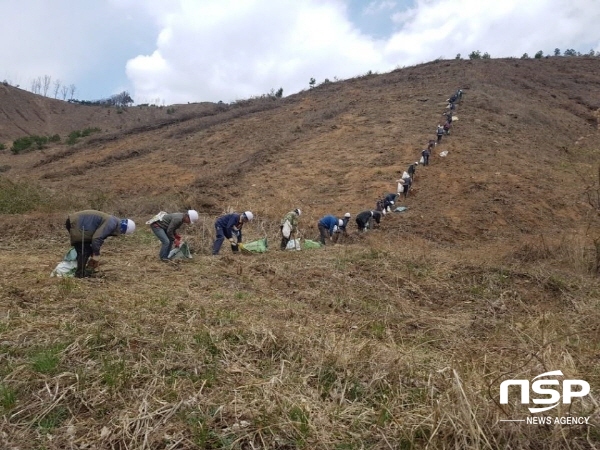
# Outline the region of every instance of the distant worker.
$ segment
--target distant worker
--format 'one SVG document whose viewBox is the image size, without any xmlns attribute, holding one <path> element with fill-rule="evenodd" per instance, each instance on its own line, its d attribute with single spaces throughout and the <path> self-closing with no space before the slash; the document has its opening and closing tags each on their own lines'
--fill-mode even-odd
<svg viewBox="0 0 600 450">
<path fill-rule="evenodd" d="M 442 137 L 444 133 L 444 128 L 439 124 L 438 124 L 436 132 L 437 136 L 437 144 L 441 143 Z"/>
<path fill-rule="evenodd" d="M 428 143 L 428 147 L 427 147 L 430 152 L 432 152 L 436 144 L 436 141 L 434 139 L 430 139 Z"/>
<path fill-rule="evenodd" d="M 389 193 L 384 196 L 384 209 L 387 213 L 391 212 L 391 207 L 394 206 L 397 199 L 399 195 L 396 193 Z"/>
<path fill-rule="evenodd" d="M 242 228 L 245 223 L 253 220 L 254 216 L 251 211 L 247 211 L 241 214 L 233 213 L 221 216 L 215 222 L 215 227 L 216 239 L 214 240 L 212 255 L 218 255 L 225 238 L 226 238 L 230 241 L 232 252 L 238 252 L 240 243 L 242 242 Z"/>
<path fill-rule="evenodd" d="M 450 135 L 450 130 L 451 126 L 450 122 L 446 121 L 443 127 L 444 132 L 446 135 Z"/>
<path fill-rule="evenodd" d="M 129 219 L 121 219 L 103 212 L 95 210 L 85 210 L 68 215 L 65 225 L 68 232 L 69 232 L 71 245 L 75 247 L 77 258 L 77 265 L 75 277 L 82 278 L 90 275 L 86 271 L 86 267 L 97 268 L 99 264 L 100 250 L 106 238 L 110 236 L 117 236 L 121 234 L 132 234 L 135 230 L 135 223 Z"/>
<path fill-rule="evenodd" d="M 423 164 L 424 166 L 428 166 L 429 162 L 430 153 L 429 149 L 425 149 L 420 153 L 422 154 Z"/>
<path fill-rule="evenodd" d="M 292 239 L 292 235 L 294 238 L 296 237 L 299 220 L 299 216 L 301 215 L 301 210 L 297 208 L 292 211 L 288 212 L 281 221 L 280 230 L 282 234 L 281 246 L 281 250 L 286 250 L 288 242 Z"/>
<path fill-rule="evenodd" d="M 404 179 L 402 178 L 397 180 L 396 179 L 397 185 L 397 190 L 398 196 L 404 192 Z M 384 213 L 385 215 L 385 212 Z"/>
<path fill-rule="evenodd" d="M 376 211 L 371 210 L 369 211 L 364 211 L 360 213 L 356 216 L 356 220 L 357 226 L 359 231 L 363 232 L 368 230 L 374 228 L 373 221 L 379 225 L 382 216 L 382 212 Z"/>
<path fill-rule="evenodd" d="M 382 198 L 376 200 L 376 205 L 375 210 L 379 212 L 382 212 L 384 216 L 386 213 L 384 207 L 384 199 Z"/>
<path fill-rule="evenodd" d="M 320 235 L 320 241 L 322 245 L 326 245 L 326 240 L 328 236 L 331 241 L 333 239 L 334 233 L 340 232 L 340 227 L 342 227 L 344 223 L 343 219 L 339 219 L 335 216 L 331 215 L 326 215 L 318 221 L 318 228 Z"/>
<path fill-rule="evenodd" d="M 419 162 L 415 162 L 415 163 L 409 165 L 407 171 L 407 172 L 414 180 L 414 176 L 416 172 L 416 169 L 419 164 Z"/>
<path fill-rule="evenodd" d="M 192 224 L 197 222 L 199 217 L 198 212 L 194 210 L 189 210 L 185 213 L 169 213 L 157 215 L 146 223 L 150 225 L 151 230 L 161 243 L 161 247 L 159 251 L 159 259 L 164 262 L 169 261 L 169 255 L 173 247 L 178 247 L 180 243 L 181 237 L 176 231 L 184 224 Z"/>
<path fill-rule="evenodd" d="M 344 214 L 343 223 L 341 227 L 341 231 L 346 232 L 346 228 L 349 221 L 351 217 L 351 213 L 347 212 Z"/>
<path fill-rule="evenodd" d="M 412 185 L 412 179 L 409 177 L 399 180 L 399 181 L 403 186 L 403 194 L 405 199 L 407 198 L 409 191 Z"/>
</svg>

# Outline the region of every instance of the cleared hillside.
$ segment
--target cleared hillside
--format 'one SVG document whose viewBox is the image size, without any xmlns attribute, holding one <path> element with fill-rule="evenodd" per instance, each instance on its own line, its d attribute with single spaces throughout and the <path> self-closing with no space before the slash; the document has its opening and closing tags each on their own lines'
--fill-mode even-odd
<svg viewBox="0 0 600 450">
<path fill-rule="evenodd" d="M 11 448 L 389 448 L 592 448 L 600 441 L 597 397 L 600 375 L 598 370 L 600 285 L 597 275 L 600 235 L 599 161 L 600 57 L 519 60 L 443 61 L 327 84 L 281 99 L 254 99 L 230 105 L 173 105 L 166 109 L 134 107 L 122 112 L 52 101 L 4 86 L 13 106 L 4 108 L 0 131 L 16 125 L 16 109 L 26 117 L 41 117 L 34 128 L 18 125 L 25 132 L 67 135 L 73 129 L 97 127 L 103 130 L 70 147 L 63 143 L 20 155 L 0 152 L 2 191 L 13 203 L 26 204 L 21 213 L 0 215 L 4 232 L 0 239 L 1 307 L 2 442 Z M 354 231 L 340 244 L 313 251 L 277 252 L 279 219 L 289 210 L 300 206 L 302 236 L 315 239 L 319 217 L 374 208 L 377 197 L 396 189 L 396 180 L 433 136 L 449 95 L 460 87 L 465 91 L 451 135 L 444 137 L 429 167 L 418 167 L 413 192 L 399 203 L 409 210 L 383 218 L 381 228 L 362 236 Z M 136 220 L 138 231 L 129 238 L 109 238 L 103 248 L 105 264 L 93 280 L 51 279 L 49 273 L 69 246 L 63 222 L 66 212 L 92 207 Z M 544 372 L 561 369 L 566 377 L 586 379 L 593 393 L 547 414 L 589 417 L 588 425 L 548 427 L 500 421 L 527 417 L 526 406 L 498 404 L 499 384 L 506 379 L 531 379 Z M 203 220 L 183 232 L 194 251 L 194 260 L 166 266 L 157 261 L 158 242 L 143 223 L 159 210 L 180 211 L 188 207 L 199 209 Z M 258 218 L 245 230 L 246 240 L 267 236 L 272 248 L 264 255 L 209 255 L 215 217 L 227 208 L 253 211 Z M 9 141 L 19 137 L 13 127 L 2 135 Z"/>
</svg>

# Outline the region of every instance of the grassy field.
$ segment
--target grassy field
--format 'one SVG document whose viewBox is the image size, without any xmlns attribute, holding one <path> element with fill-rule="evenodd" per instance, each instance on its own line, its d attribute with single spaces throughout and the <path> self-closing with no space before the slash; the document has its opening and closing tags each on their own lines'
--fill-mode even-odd
<svg viewBox="0 0 600 450">
<path fill-rule="evenodd" d="M 18 450 L 365 449 L 594 449 L 600 447 L 600 277 L 600 181 L 599 164 L 600 58 L 557 58 L 523 60 L 439 61 L 325 84 L 282 99 L 256 98 L 230 104 L 191 104 L 170 106 L 171 114 L 155 108 L 131 108 L 116 116 L 105 109 L 63 104 L 10 87 L 1 86 L 2 140 L 7 142 L 0 158 L 0 449 Z M 456 83 L 466 90 L 451 135 L 443 138 L 428 167 L 419 167 L 411 194 L 397 203 L 409 209 L 386 216 L 377 230 L 358 235 L 352 219 L 350 236 L 323 249 L 279 252 L 279 221 L 288 210 L 301 207 L 301 236 L 316 239 L 316 221 L 325 214 L 357 213 L 374 207 L 377 198 L 396 189 L 396 181 L 430 139 Z M 100 269 L 91 279 L 51 278 L 49 274 L 70 247 L 64 224 L 67 213 L 91 208 L 134 219 L 139 227 L 135 234 L 106 239 Z M 530 415 L 528 408 L 550 396 L 531 393 L 529 405 L 521 405 L 517 387 L 511 387 L 508 404 L 500 404 L 500 384 L 507 380 L 529 380 L 555 370 L 590 384 L 591 393 L 543 412 Z M 199 210 L 202 220 L 182 231 L 194 258 L 170 264 L 158 262 L 159 243 L 144 222 L 159 211 L 181 211 L 191 208 Z M 210 255 L 216 216 L 231 208 L 254 211 L 256 219 L 244 228 L 245 241 L 268 237 L 268 253 L 233 255 L 226 244 L 217 258 Z M 29 134 L 64 136 L 89 127 L 104 130 L 70 145 L 63 141 L 19 155 L 11 154 L 8 142 L 29 126 Z M 584 424 L 527 424 L 530 417 L 584 418 Z"/>
<path fill-rule="evenodd" d="M 498 403 L 499 383 L 508 378 L 528 379 L 559 367 L 568 378 L 583 378 L 595 387 L 600 382 L 599 357 L 600 285 L 597 278 L 573 270 L 573 254 L 563 250 L 568 246 L 533 239 L 531 244 L 493 255 L 473 248 L 459 251 L 405 236 L 383 244 L 380 231 L 325 249 L 233 256 L 226 247 L 219 258 L 205 255 L 211 242 L 204 227 L 188 228 L 187 239 L 198 250 L 193 259 L 166 265 L 157 261 L 158 240 L 144 227 L 131 237 L 111 238 L 105 245 L 105 263 L 93 280 L 48 278 L 57 256 L 66 250 L 66 237 L 57 224 L 51 238 L 25 238 L 4 244 L 0 260 L 2 301 L 0 328 L 2 347 L 0 401 L 4 419 L 0 427 L 5 448 L 173 448 L 383 448 L 593 448 L 600 439 L 596 393 L 550 411 L 550 416 L 591 416 L 589 426 L 529 425 L 499 420 L 524 418 L 527 412 L 523 405 Z M 398 216 L 384 219 L 389 223 L 403 220 Z"/>
</svg>

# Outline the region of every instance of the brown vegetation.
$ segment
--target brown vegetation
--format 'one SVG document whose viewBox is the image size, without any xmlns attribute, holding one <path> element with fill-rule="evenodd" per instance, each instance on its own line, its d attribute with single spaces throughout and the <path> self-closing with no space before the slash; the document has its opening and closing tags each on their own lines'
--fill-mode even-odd
<svg viewBox="0 0 600 450">
<path fill-rule="evenodd" d="M 600 284 L 598 274 L 600 234 L 598 116 L 600 105 L 600 57 L 518 60 L 438 61 L 389 73 L 326 84 L 283 99 L 260 98 L 231 105 L 173 105 L 174 111 L 131 107 L 123 113 L 40 98 L 10 87 L 0 86 L 0 141 L 8 146 L 22 133 L 67 135 L 74 130 L 98 126 L 102 131 L 70 147 L 60 143 L 22 155 L 0 152 L 1 175 L 14 201 L 27 206 L 22 213 L 1 215 L 0 292 L 0 442 L 4 448 L 59 449 L 326 448 L 330 449 L 491 448 L 594 448 L 600 440 L 597 390 L 600 385 Z M 317 220 L 324 215 L 372 209 L 381 193 L 395 191 L 395 180 L 432 137 L 449 95 L 460 86 L 466 91 L 451 136 L 444 137 L 429 166 L 417 168 L 415 194 L 400 202 L 409 210 L 384 217 L 380 229 L 360 236 L 353 231 L 347 240 L 324 249 L 277 252 L 279 219 L 292 208 L 302 207 L 301 234 L 315 239 Z M 48 275 L 69 247 L 63 221 L 67 211 L 95 208 L 135 220 L 139 228 L 133 236 L 108 239 L 103 248 L 103 264 L 93 280 L 51 279 Z M 549 411 L 548 416 L 589 416 L 589 425 L 530 425 L 500 420 L 525 418 L 529 412 L 512 397 L 509 405 L 499 405 L 499 384 L 506 379 L 530 379 L 551 369 L 590 382 L 592 394 Z M 158 242 L 143 223 L 160 210 L 184 210 L 190 206 L 201 211 L 201 222 L 183 231 L 194 252 L 194 259 L 167 265 L 157 262 Z M 221 257 L 210 257 L 214 218 L 228 208 L 253 211 L 258 218 L 246 229 L 246 241 L 266 236 L 272 248 L 265 255 L 233 255 L 224 246 Z"/>
</svg>

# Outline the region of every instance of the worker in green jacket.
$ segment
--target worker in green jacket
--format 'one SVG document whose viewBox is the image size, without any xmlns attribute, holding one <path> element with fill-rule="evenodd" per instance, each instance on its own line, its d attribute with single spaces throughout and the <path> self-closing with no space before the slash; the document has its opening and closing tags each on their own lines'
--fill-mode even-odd
<svg viewBox="0 0 600 450">
<path fill-rule="evenodd" d="M 121 234 L 132 234 L 135 230 L 135 222 L 129 219 L 121 219 L 103 212 L 92 210 L 85 210 L 68 215 L 65 225 L 70 237 L 71 245 L 74 246 L 77 254 L 77 268 L 75 273 L 75 277 L 82 278 L 88 275 L 85 270 L 88 265 L 92 268 L 96 268 L 99 265 L 100 249 L 103 244 L 105 239 L 110 236 L 117 236 Z"/>
<path fill-rule="evenodd" d="M 151 229 L 157 238 L 161 243 L 161 247 L 159 253 L 159 259 L 164 262 L 168 262 L 170 253 L 173 247 L 178 247 L 180 243 L 181 237 L 176 231 L 184 224 L 192 224 L 198 221 L 199 216 L 197 210 L 189 210 L 185 213 L 165 213 L 161 212 L 146 223 L 150 225 Z"/>
<path fill-rule="evenodd" d="M 281 222 L 280 229 L 282 235 L 281 246 L 281 250 L 285 250 L 289 241 L 292 237 L 296 237 L 299 220 L 299 216 L 301 215 L 301 210 L 297 208 L 292 211 L 288 212 L 284 217 Z"/>
</svg>

